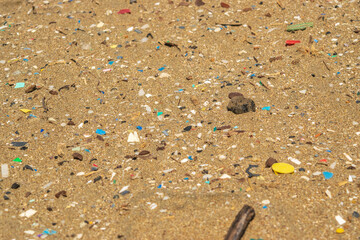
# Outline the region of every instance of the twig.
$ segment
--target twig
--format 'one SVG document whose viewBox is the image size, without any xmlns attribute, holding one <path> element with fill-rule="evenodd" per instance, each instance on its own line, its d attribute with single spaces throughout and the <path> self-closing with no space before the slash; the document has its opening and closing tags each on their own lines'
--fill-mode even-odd
<svg viewBox="0 0 360 240">
<path fill-rule="evenodd" d="M 227 236 L 226 234 L 225 240 L 240 240 L 244 234 L 248 225 L 253 219 L 255 217 L 255 213 L 254 209 L 250 206 L 246 205 L 244 205 L 240 212 L 237 215 L 231 226 L 228 231 Z"/>
<path fill-rule="evenodd" d="M 45 102 L 46 98 L 44 96 L 42 100 L 42 105 L 45 113 L 47 113 L 48 109 L 47 105 L 46 104 L 46 100 Z"/>
<path fill-rule="evenodd" d="M 327 69 L 328 70 L 330 71 L 329 67 L 327 65 L 323 59 L 323 62 L 325 66 Z"/>
<path fill-rule="evenodd" d="M 237 24 L 225 23 L 216 23 L 216 25 L 229 26 L 241 26 L 244 24 L 239 24 L 241 23 Z"/>
</svg>

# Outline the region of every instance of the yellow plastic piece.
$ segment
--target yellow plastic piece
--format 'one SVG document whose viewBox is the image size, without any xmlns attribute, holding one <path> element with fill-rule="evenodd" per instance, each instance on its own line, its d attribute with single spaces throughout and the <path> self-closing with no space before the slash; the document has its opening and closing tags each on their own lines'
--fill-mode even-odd
<svg viewBox="0 0 360 240">
<path fill-rule="evenodd" d="M 273 171 L 276 173 L 289 174 L 294 172 L 294 166 L 291 165 L 286 163 L 274 163 L 272 166 Z"/>
<path fill-rule="evenodd" d="M 24 112 L 22 113 L 28 113 L 32 111 L 28 109 L 20 109 L 20 111 Z"/>
<path fill-rule="evenodd" d="M 111 45 L 110 48 L 116 48 L 118 46 L 116 45 Z"/>
<path fill-rule="evenodd" d="M 341 186 L 342 186 L 348 183 L 348 181 L 341 181 L 343 182 L 339 182 L 338 185 Z"/>
<path fill-rule="evenodd" d="M 340 228 L 339 227 L 336 231 L 336 233 L 340 234 L 344 233 L 344 229 Z"/>
</svg>

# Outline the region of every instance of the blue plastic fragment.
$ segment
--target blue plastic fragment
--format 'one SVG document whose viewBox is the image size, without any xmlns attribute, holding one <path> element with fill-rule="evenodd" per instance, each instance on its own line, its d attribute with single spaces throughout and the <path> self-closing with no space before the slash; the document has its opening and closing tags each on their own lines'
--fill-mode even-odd
<svg viewBox="0 0 360 240">
<path fill-rule="evenodd" d="M 109 61 L 108 64 L 111 65 L 115 62 L 113 61 Z"/>
<path fill-rule="evenodd" d="M 97 129 L 96 132 L 96 133 L 100 135 L 104 135 L 107 133 L 105 131 L 101 129 Z"/>
<path fill-rule="evenodd" d="M 158 189 L 162 188 L 162 186 L 161 184 L 157 187 Z"/>
<path fill-rule="evenodd" d="M 265 107 L 263 107 L 262 110 L 265 110 L 270 111 L 271 107 L 269 106 Z"/>
<path fill-rule="evenodd" d="M 125 195 L 130 193 L 130 191 L 126 190 L 120 193 L 121 195 Z"/>
<path fill-rule="evenodd" d="M 144 129 L 140 126 L 135 127 L 139 130 L 140 130 Z"/>
<path fill-rule="evenodd" d="M 42 234 L 45 235 L 52 235 L 58 233 L 54 230 L 45 229 Z"/>
<path fill-rule="evenodd" d="M 157 70 L 162 71 L 166 68 L 162 67 Z"/>
<path fill-rule="evenodd" d="M 332 178 L 333 177 L 333 173 L 329 172 L 323 172 L 323 174 L 326 180 Z"/>
</svg>

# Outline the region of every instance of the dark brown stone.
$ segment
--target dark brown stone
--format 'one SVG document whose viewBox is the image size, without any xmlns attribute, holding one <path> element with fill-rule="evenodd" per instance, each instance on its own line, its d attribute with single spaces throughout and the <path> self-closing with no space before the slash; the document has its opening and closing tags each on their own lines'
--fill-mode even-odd
<svg viewBox="0 0 360 240">
<path fill-rule="evenodd" d="M 253 100 L 245 98 L 241 96 L 236 96 L 231 99 L 227 107 L 227 110 L 232 112 L 236 114 L 241 114 L 249 112 L 255 112 L 255 104 Z"/>
<path fill-rule="evenodd" d="M 66 191 L 63 190 L 55 194 L 56 199 L 57 198 L 60 198 L 60 196 L 67 197 Z"/>
<path fill-rule="evenodd" d="M 239 96 L 243 97 L 243 94 L 242 94 L 238 92 L 233 92 L 229 93 L 228 97 L 231 99 L 234 97 Z"/>
<path fill-rule="evenodd" d="M 271 158 L 268 158 L 265 164 L 266 169 L 267 168 L 269 168 L 275 163 L 277 163 L 277 160 L 276 159 L 269 157 Z"/>
<path fill-rule="evenodd" d="M 206 4 L 201 0 L 196 0 L 195 3 L 196 6 L 201 6 Z"/>
<path fill-rule="evenodd" d="M 230 5 L 226 3 L 222 2 L 220 4 L 222 8 L 230 8 Z"/>
<path fill-rule="evenodd" d="M 139 154 L 141 156 L 147 155 L 151 153 L 150 152 L 146 150 L 142 150 Z"/>
<path fill-rule="evenodd" d="M 72 158 L 82 161 L 83 160 L 83 156 L 82 155 L 78 153 L 74 153 L 72 156 L 74 157 Z"/>
<path fill-rule="evenodd" d="M 54 90 L 51 90 L 48 92 L 52 95 L 58 95 L 58 92 Z"/>
<path fill-rule="evenodd" d="M 30 93 L 36 90 L 37 89 L 36 85 L 32 85 L 28 87 L 25 91 L 25 93 Z"/>
<path fill-rule="evenodd" d="M 225 126 L 222 126 L 216 129 L 217 130 L 222 130 L 229 129 L 232 127 L 229 125 Z"/>
</svg>

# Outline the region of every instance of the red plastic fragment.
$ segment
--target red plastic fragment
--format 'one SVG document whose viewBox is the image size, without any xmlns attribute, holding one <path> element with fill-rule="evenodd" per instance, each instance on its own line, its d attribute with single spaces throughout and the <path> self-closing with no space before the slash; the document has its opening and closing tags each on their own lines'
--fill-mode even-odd
<svg viewBox="0 0 360 240">
<path fill-rule="evenodd" d="M 286 46 L 295 45 L 293 44 L 300 43 L 300 41 L 298 40 L 286 40 Z"/>
<path fill-rule="evenodd" d="M 125 13 L 131 14 L 131 10 L 129 9 L 122 9 L 117 13 L 120 14 L 127 14 Z"/>
<path fill-rule="evenodd" d="M 322 159 L 318 162 L 325 162 L 326 164 L 327 160 L 328 159 Z"/>
</svg>

